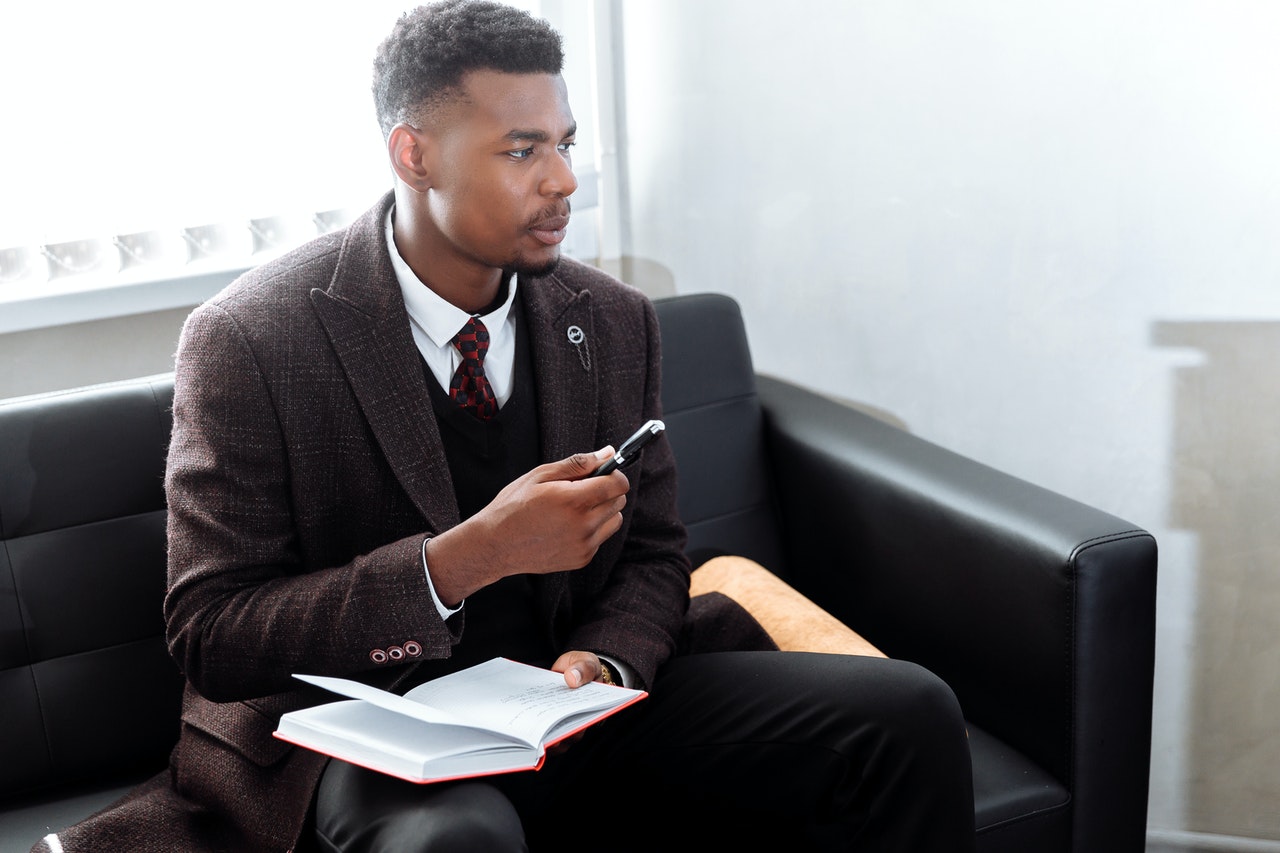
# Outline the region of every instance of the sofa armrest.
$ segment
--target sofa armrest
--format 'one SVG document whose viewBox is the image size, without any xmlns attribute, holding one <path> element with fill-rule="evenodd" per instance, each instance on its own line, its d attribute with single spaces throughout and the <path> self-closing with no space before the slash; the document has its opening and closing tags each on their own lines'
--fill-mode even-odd
<svg viewBox="0 0 1280 853">
<path fill-rule="evenodd" d="M 891 656 L 913 660 L 933 670 L 953 687 L 969 719 L 1036 761 L 1072 789 L 1076 849 L 1110 849 L 1118 837 L 1143 837 L 1149 776 L 1154 642 L 1156 547 L 1152 535 L 1129 522 L 958 455 L 850 407 L 785 381 L 760 375 L 758 387 L 793 585 Z M 1109 839 L 1094 847 L 1080 843 L 1103 831 Z"/>
</svg>

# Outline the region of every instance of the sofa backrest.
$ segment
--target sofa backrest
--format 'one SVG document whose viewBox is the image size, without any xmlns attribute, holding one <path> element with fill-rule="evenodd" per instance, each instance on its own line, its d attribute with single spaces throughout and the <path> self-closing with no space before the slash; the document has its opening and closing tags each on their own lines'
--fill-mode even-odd
<svg viewBox="0 0 1280 853">
<path fill-rule="evenodd" d="M 0 402 L 0 703 L 4 724 L 0 726 L 0 797 L 84 779 L 120 776 L 140 768 L 161 766 L 178 733 L 179 674 L 164 645 L 161 605 L 166 576 L 164 462 L 170 428 L 171 378 L 164 376 Z"/>
<path fill-rule="evenodd" d="M 167 374 L 0 402 L 0 712 L 0 798 L 74 781 L 124 776 L 139 768 L 160 768 L 177 736 L 181 679 L 165 648 L 162 606 L 166 575 L 164 468 L 172 417 L 172 374 Z M 744 326 L 737 304 L 725 295 L 697 294 L 656 301 L 664 343 L 664 418 L 680 471 L 679 510 L 689 529 L 689 550 L 695 559 L 722 551 L 748 556 L 783 575 L 782 554 L 766 462 L 762 415 Z"/>
<path fill-rule="evenodd" d="M 763 415 L 746 331 L 739 305 L 728 295 L 705 293 L 655 299 L 663 343 L 663 415 L 679 472 L 678 510 L 689 531 L 688 551 L 696 564 L 702 556 L 729 553 L 752 558 L 782 577 L 788 577 L 768 463 Z"/>
</svg>

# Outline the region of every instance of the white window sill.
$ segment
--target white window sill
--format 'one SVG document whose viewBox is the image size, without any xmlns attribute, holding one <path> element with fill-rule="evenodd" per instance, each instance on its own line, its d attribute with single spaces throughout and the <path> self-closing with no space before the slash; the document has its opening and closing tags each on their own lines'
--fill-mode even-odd
<svg viewBox="0 0 1280 853">
<path fill-rule="evenodd" d="M 194 307 L 212 296 L 244 272 L 283 253 L 287 248 L 160 266 L 69 275 L 31 281 L 0 282 L 0 334 L 11 333 L 185 307 Z M 600 225 L 598 174 L 593 169 L 580 176 L 580 188 L 573 198 L 573 213 L 567 238 L 561 248 L 565 254 L 594 264 L 600 253 L 599 231 Z"/>
<path fill-rule="evenodd" d="M 9 333 L 196 305 L 213 295 L 251 266 L 243 262 L 238 264 L 192 264 L 177 268 L 140 272 L 74 276 L 21 285 L 10 284 L 0 289 L 0 334 Z M 262 261 L 254 256 L 253 266 Z"/>
</svg>

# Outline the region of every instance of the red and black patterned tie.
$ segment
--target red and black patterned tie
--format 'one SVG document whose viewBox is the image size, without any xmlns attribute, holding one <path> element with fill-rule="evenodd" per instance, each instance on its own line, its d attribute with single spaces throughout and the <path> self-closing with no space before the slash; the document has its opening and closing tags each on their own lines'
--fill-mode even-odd
<svg viewBox="0 0 1280 853">
<path fill-rule="evenodd" d="M 491 419 L 497 410 L 497 402 L 484 370 L 483 361 L 489 345 L 489 334 L 483 323 L 473 316 L 454 338 L 453 343 L 463 357 L 450 383 L 450 397 L 481 420 Z"/>
</svg>

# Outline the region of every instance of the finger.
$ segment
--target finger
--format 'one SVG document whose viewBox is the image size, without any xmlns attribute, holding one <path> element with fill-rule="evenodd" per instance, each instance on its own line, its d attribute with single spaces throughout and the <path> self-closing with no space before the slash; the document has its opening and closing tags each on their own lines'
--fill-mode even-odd
<svg viewBox="0 0 1280 853">
<path fill-rule="evenodd" d="M 625 487 L 630 485 L 623 476 L 623 484 L 612 483 L 605 487 L 606 491 L 588 493 L 584 498 L 587 502 L 582 503 L 582 508 L 592 514 L 592 524 L 597 527 L 617 521 L 621 523 L 621 514 L 627 503 L 627 494 Z"/>
<path fill-rule="evenodd" d="M 576 480 L 588 477 L 607 459 L 615 452 L 612 446 L 607 446 L 592 453 L 577 453 L 563 459 L 538 466 L 529 473 L 536 481 L 543 482 L 558 480 Z"/>
<path fill-rule="evenodd" d="M 565 460 L 575 472 L 569 478 L 574 479 L 590 476 L 608 459 L 616 453 L 612 445 L 607 445 L 592 453 L 583 453 L 575 454 Z"/>
<path fill-rule="evenodd" d="M 596 679 L 599 675 L 599 662 L 595 655 L 587 652 L 573 651 L 561 655 L 551 668 L 553 671 L 562 672 L 566 683 L 570 688 L 577 688 Z"/>
<path fill-rule="evenodd" d="M 594 553 L 606 541 L 614 535 L 622 527 L 623 519 L 620 507 L 601 518 L 588 542 Z"/>
</svg>

